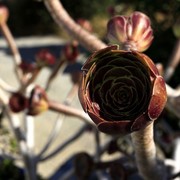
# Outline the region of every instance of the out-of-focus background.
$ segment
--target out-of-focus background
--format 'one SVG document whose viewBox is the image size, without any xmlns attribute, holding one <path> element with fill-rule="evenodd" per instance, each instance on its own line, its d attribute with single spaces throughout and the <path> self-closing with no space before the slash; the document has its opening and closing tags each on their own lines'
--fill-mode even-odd
<svg viewBox="0 0 180 180">
<path fill-rule="evenodd" d="M 75 21 L 81 18 L 89 20 L 92 25 L 94 34 L 106 42 L 106 26 L 108 19 L 115 15 L 122 14 L 128 15 L 135 11 L 141 11 L 149 16 L 152 22 L 152 26 L 154 30 L 154 40 L 150 48 L 145 53 L 152 58 L 155 63 L 162 62 L 165 68 L 178 38 L 180 38 L 180 0 L 158 0 L 154 1 L 150 0 L 105 0 L 101 1 L 93 0 L 89 1 L 85 0 L 61 0 L 62 4 Z M 50 48 L 57 57 L 59 56 L 61 47 L 66 41 L 70 41 L 71 39 L 65 31 L 56 25 L 42 2 L 30 0 L 1 0 L 0 2 L 8 6 L 10 14 L 8 21 L 8 25 L 11 31 L 14 36 L 21 53 L 28 61 L 33 61 L 34 55 L 33 53 L 37 52 L 37 48 L 46 47 Z M 39 169 L 40 174 L 46 177 L 53 173 L 54 170 L 65 160 L 71 155 L 82 150 L 88 150 L 91 154 L 94 150 L 93 148 L 94 138 L 91 134 L 86 133 L 79 141 L 77 144 L 72 144 L 69 149 L 56 156 L 49 161 L 40 164 Z M 36 147 L 36 151 L 38 152 L 46 141 L 49 133 L 52 127 L 57 115 L 51 112 L 47 112 L 46 114 L 40 115 L 35 127 Z M 58 97 L 58 101 L 62 102 L 66 96 L 72 84 L 68 72 L 68 68 L 62 76 L 53 83 L 48 95 L 54 98 Z M 9 59 L 11 58 L 9 54 L 3 54 L 4 51 L 8 51 L 2 35 L 0 33 L 0 57 L 1 73 L 3 74 L 6 81 L 16 85 L 16 81 L 11 73 L 6 72 L 12 72 L 12 64 Z M 77 130 L 82 124 L 79 120 L 72 118 L 66 118 L 65 122 L 57 140 L 54 145 L 55 146 L 72 134 L 72 132 Z M 180 70 L 180 63 L 176 68 L 175 73 L 169 81 L 168 83 L 173 87 L 177 87 L 179 84 Z M 37 82 L 43 84 L 44 79 L 50 71 L 50 69 L 45 69 L 41 74 L 37 80 Z M 81 108 L 77 96 L 73 101 L 72 106 Z M 86 55 L 88 54 L 82 46 L 81 52 Z M 3 64 L 7 64 L 8 69 L 2 68 Z M 173 126 L 177 128 L 177 124 L 175 122 Z M 75 67 L 80 69 L 80 64 Z M 175 119 L 172 115 L 170 118 Z M 86 59 L 82 59 L 82 63 Z"/>
</svg>

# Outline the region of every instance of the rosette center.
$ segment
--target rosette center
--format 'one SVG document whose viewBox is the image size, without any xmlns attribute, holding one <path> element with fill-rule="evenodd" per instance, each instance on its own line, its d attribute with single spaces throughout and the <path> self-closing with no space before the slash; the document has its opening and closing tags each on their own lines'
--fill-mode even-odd
<svg viewBox="0 0 180 180">
<path fill-rule="evenodd" d="M 101 117 L 108 121 L 134 120 L 136 118 L 141 114 L 146 111 L 151 97 L 151 92 L 152 92 L 150 76 L 149 72 L 149 68 L 131 52 L 126 52 L 126 53 L 119 51 L 115 52 L 111 51 L 108 54 L 107 52 L 105 57 L 103 54 L 98 54 L 98 57 L 94 57 L 93 65 L 96 67 L 92 71 L 88 76 L 87 82 L 89 82 L 89 92 L 91 101 L 99 105 L 99 112 Z"/>
</svg>

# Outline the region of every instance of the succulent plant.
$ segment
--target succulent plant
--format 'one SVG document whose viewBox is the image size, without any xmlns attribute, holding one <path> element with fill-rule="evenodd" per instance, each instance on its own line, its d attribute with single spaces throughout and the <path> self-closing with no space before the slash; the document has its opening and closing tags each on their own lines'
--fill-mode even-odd
<svg viewBox="0 0 180 180">
<path fill-rule="evenodd" d="M 78 46 L 78 42 L 76 41 L 72 41 L 72 43 L 69 43 L 64 46 L 63 51 L 63 55 L 68 62 L 69 63 L 75 63 L 79 54 Z"/>
<path fill-rule="evenodd" d="M 28 101 L 26 97 L 20 93 L 18 92 L 14 93 L 13 92 L 9 100 L 9 106 L 12 112 L 17 113 L 24 110 L 24 109 L 28 107 Z"/>
<path fill-rule="evenodd" d="M 135 12 L 129 16 L 115 16 L 110 19 L 107 25 L 107 37 L 109 41 L 113 44 L 119 44 L 121 48 L 121 49 L 125 49 L 129 50 L 132 49 L 141 52 L 145 51 L 151 44 L 153 39 L 153 31 L 152 31 L 150 19 L 144 14 L 136 11 L 137 12 Z"/>
<path fill-rule="evenodd" d="M 82 67 L 83 75 L 79 90 L 79 98 L 83 108 L 89 115 L 100 131 L 111 134 L 124 134 L 139 130 L 145 127 L 157 118 L 161 113 L 165 105 L 167 97 L 166 94 L 165 83 L 162 77 L 160 76 L 156 67 L 152 60 L 144 54 L 136 51 L 132 51 L 119 50 L 119 45 L 113 45 L 93 53 Z"/>
<path fill-rule="evenodd" d="M 48 50 L 47 49 L 43 49 L 39 51 L 36 55 L 36 62 L 39 68 L 40 67 L 47 66 L 55 64 L 55 60 L 56 60 L 55 56 Z"/>
<path fill-rule="evenodd" d="M 43 88 L 42 88 L 39 86 L 35 86 L 31 92 L 31 94 L 29 100 L 28 113 L 29 115 L 33 115 L 34 116 L 39 114 L 45 111 L 49 108 L 48 99 L 46 93 Z"/>
</svg>

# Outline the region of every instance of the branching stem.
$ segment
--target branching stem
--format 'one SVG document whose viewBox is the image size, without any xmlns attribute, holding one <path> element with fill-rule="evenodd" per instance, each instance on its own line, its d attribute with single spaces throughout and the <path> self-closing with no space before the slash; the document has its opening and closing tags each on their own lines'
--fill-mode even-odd
<svg viewBox="0 0 180 180">
<path fill-rule="evenodd" d="M 102 49 L 102 48 L 106 47 L 106 44 L 104 43 L 96 37 L 85 30 L 72 19 L 66 11 L 61 4 L 59 0 L 44 0 L 45 6 L 46 6 L 53 18 L 57 24 L 65 29 L 71 36 L 77 40 L 85 47 L 90 51 L 94 51 L 98 49 Z"/>
</svg>

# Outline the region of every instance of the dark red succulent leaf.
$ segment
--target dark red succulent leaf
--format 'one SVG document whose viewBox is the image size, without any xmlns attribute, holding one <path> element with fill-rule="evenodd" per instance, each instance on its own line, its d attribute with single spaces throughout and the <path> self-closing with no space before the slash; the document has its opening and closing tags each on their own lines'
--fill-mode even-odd
<svg viewBox="0 0 180 180">
<path fill-rule="evenodd" d="M 159 114 L 161 114 L 166 103 L 167 97 L 165 84 L 164 80 L 161 76 L 157 76 L 157 77 L 154 82 L 152 95 L 150 103 L 148 109 L 148 114 L 151 120 L 152 118 L 152 120 L 156 119 Z"/>
<path fill-rule="evenodd" d="M 14 93 L 13 92 L 9 100 L 9 106 L 12 111 L 12 112 L 17 113 L 22 111 L 28 107 L 28 101 L 26 97 L 20 93 L 18 92 Z"/>
</svg>

